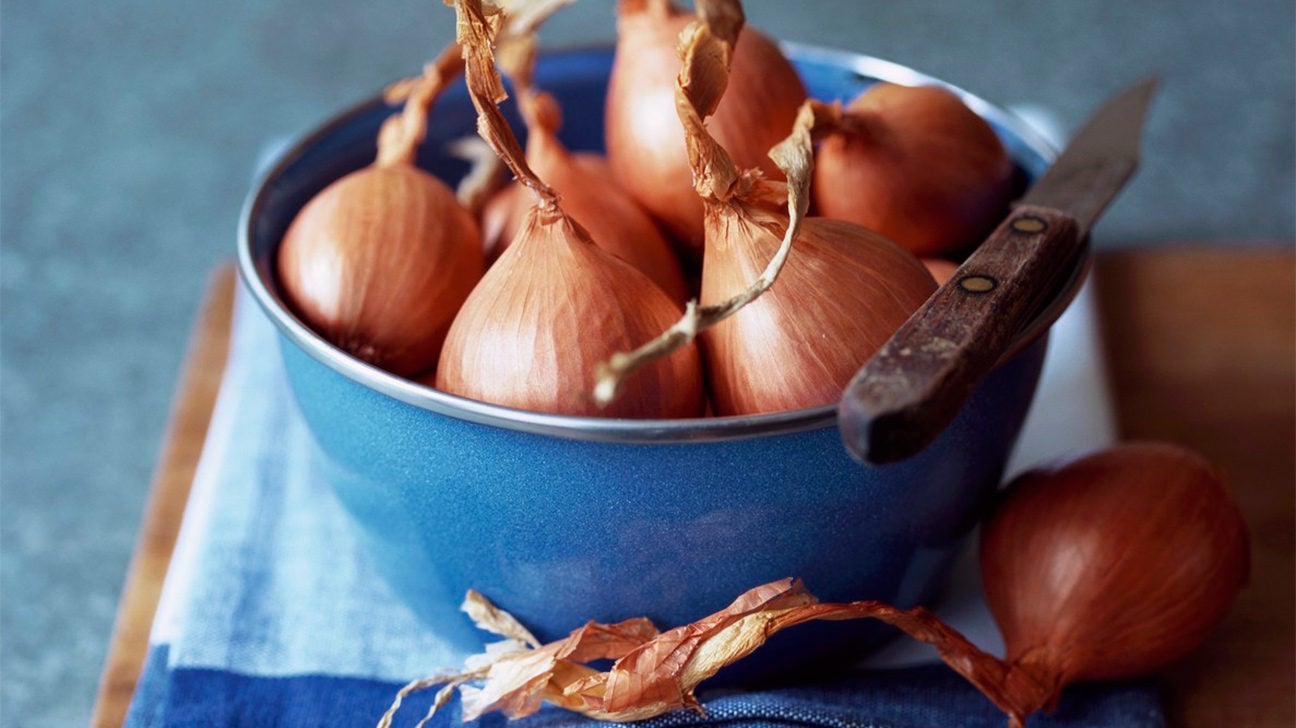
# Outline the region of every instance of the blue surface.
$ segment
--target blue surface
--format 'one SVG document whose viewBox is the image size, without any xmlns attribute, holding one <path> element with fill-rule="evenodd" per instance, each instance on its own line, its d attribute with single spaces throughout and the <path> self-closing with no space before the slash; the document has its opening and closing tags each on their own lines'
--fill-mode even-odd
<svg viewBox="0 0 1296 728">
<path fill-rule="evenodd" d="M 916 458 L 887 467 L 864 467 L 850 460 L 835 424 L 808 431 L 685 443 L 605 443 L 479 424 L 400 402 L 317 361 L 329 352 L 305 350 L 285 336 L 280 345 L 298 405 L 331 467 L 333 489 L 365 528 L 391 583 L 428 623 L 463 633 L 458 605 L 466 588 L 478 589 L 528 624 L 542 639 L 555 639 L 587 619 L 614 621 L 643 614 L 660 624 L 682 624 L 720 608 L 750 586 L 789 576 L 799 577 L 823 600 L 879 599 L 909 607 L 929 597 L 996 486 L 1031 400 L 1046 348 L 1042 338 L 992 375 L 938 441 Z M 350 112 L 285 153 L 266 179 L 249 219 L 251 261 L 272 292 L 271 263 L 279 238 L 301 205 L 329 181 L 373 159 L 373 132 L 389 110 L 372 103 Z M 551 55 L 537 67 L 537 84 L 556 93 L 570 118 L 598 118 L 610 49 Z M 857 654 L 861 643 L 882 633 L 879 629 L 859 625 L 837 630 L 805 629 L 792 640 L 780 640 L 743 665 L 741 678 L 758 675 L 765 666 L 790 671 L 830 653 Z M 423 164 L 451 179 L 457 170 L 435 154 L 441 142 L 472 132 L 474 113 L 461 92 L 443 98 L 434 110 Z M 870 81 L 836 59 L 801 59 L 797 65 L 813 94 L 821 98 L 851 97 Z M 999 129 L 1021 165 L 1037 173 L 1045 161 L 1005 130 Z M 602 130 L 592 125 L 567 131 L 576 148 L 598 148 Z"/>
</svg>

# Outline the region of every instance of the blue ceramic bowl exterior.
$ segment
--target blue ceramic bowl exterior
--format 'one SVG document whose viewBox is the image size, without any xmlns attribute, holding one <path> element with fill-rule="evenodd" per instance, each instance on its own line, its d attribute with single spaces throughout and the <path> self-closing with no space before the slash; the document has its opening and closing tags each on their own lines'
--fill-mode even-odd
<svg viewBox="0 0 1296 728">
<path fill-rule="evenodd" d="M 480 637 L 456 610 L 466 589 L 476 588 L 519 617 L 543 639 L 556 638 L 589 619 L 614 620 L 645 614 L 664 627 L 688 622 L 724 606 L 745 589 L 778 578 L 797 575 L 824 600 L 875 598 L 906 606 L 928 599 L 995 488 L 1030 403 L 1042 364 L 1046 337 L 1037 334 L 993 373 L 937 442 L 917 458 L 885 467 L 864 467 L 847 456 L 830 407 L 776 416 L 669 422 L 594 421 L 519 413 L 434 392 L 349 359 L 300 324 L 279 299 L 272 262 L 279 240 L 301 206 L 327 183 L 373 160 L 376 129 L 392 110 L 376 99 L 338 118 L 286 152 L 255 190 L 245 211 L 240 257 L 248 285 L 281 330 L 282 355 L 297 402 L 315 437 L 332 486 L 362 528 L 378 569 L 424 618 L 469 651 L 480 647 Z M 556 95 L 566 110 L 565 141 L 574 148 L 600 149 L 604 85 L 613 55 L 609 48 L 547 54 L 538 68 L 538 84 Z M 788 50 L 816 98 L 848 100 L 877 78 L 909 83 L 933 81 L 904 68 L 855 55 L 793 47 Z M 439 102 L 419 164 L 449 179 L 458 179 L 465 166 L 442 152 L 445 142 L 472 134 L 476 117 L 458 86 Z M 1026 178 L 1037 175 L 1050 160 L 1051 150 L 984 102 L 966 98 L 997 127 Z M 810 659 L 877 634 L 867 628 L 807 629 L 757 665 L 786 664 L 780 651 Z"/>
</svg>

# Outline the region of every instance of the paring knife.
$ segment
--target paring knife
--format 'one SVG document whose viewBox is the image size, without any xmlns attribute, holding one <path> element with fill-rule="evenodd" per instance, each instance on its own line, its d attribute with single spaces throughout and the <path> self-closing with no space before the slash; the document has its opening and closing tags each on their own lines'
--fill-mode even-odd
<svg viewBox="0 0 1296 728">
<path fill-rule="evenodd" d="M 837 418 L 845 445 L 855 458 L 865 463 L 882 464 L 905 459 L 921 451 L 939 435 L 1013 342 L 1015 337 L 1053 296 L 1086 247 L 1090 228 L 1137 168 L 1143 120 L 1157 81 L 1149 78 L 1108 100 L 1084 125 L 1053 164 L 993 232 L 926 303 L 908 319 L 851 380 L 842 397 Z"/>
</svg>

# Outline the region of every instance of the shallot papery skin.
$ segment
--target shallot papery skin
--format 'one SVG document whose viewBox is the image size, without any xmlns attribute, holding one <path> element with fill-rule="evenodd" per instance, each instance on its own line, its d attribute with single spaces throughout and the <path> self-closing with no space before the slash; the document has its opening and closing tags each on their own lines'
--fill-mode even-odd
<svg viewBox="0 0 1296 728">
<path fill-rule="evenodd" d="M 940 258 L 922 258 L 921 261 L 934 278 L 938 285 L 942 285 L 954 276 L 958 268 L 958 264 L 954 262 Z"/>
<path fill-rule="evenodd" d="M 659 220 L 683 247 L 685 254 L 695 258 L 701 253 L 704 233 L 702 203 L 694 189 L 683 133 L 675 103 L 675 85 L 681 66 L 677 51 L 680 32 L 697 17 L 662 2 L 623 2 L 619 7 L 616 56 L 609 81 L 605 125 L 608 160 L 620 184 Z M 768 151 L 788 134 L 807 93 L 795 69 L 771 39 L 750 28 L 743 30 L 734 50 L 728 91 L 708 123 L 709 130 L 740 168 L 759 168 L 771 179 L 782 175 L 769 158 Z"/>
<path fill-rule="evenodd" d="M 919 256 L 939 256 L 958 253 L 976 245 L 1007 212 L 1014 178 L 1013 162 L 992 127 L 952 92 L 937 86 L 905 86 L 880 82 L 866 90 L 848 105 L 842 130 L 826 138 L 817 153 L 812 195 L 819 215 L 850 221 L 877 231 Z"/>
<path fill-rule="evenodd" d="M 615 352 L 646 340 L 672 324 L 679 314 L 679 306 L 642 272 L 599 248 L 561 210 L 536 208 L 526 219 L 517 238 L 487 272 L 463 306 L 448 335 L 437 370 L 436 388 L 458 395 L 520 409 L 558 414 L 628 418 L 683 418 L 700 416 L 703 404 L 701 365 L 696 346 L 686 347 L 641 369 L 627 382 L 620 398 L 604 407 L 590 398 L 596 365 Z"/>
<path fill-rule="evenodd" d="M 497 105 L 506 95 L 495 63 L 499 6 L 485 7 L 481 0 L 455 0 L 458 41 L 463 45 L 469 94 L 478 113 L 478 132 L 537 199 L 514 240 L 475 287 L 451 326 L 437 369 L 436 387 L 454 394 L 509 407 L 545 413 L 622 418 L 680 418 L 700 416 L 703 404 L 700 358 L 694 345 L 642 368 L 624 389 L 626 395 L 611 405 L 592 398 L 596 367 L 611 354 L 649 338 L 672 323 L 680 308 L 644 273 L 595 245 L 585 229 L 561 208 L 558 194 L 529 167 L 519 142 Z"/>
<path fill-rule="evenodd" d="M 715 409 L 720 415 L 753 414 L 813 407 L 837 401 L 853 374 L 935 290 L 935 282 L 920 261 L 881 236 L 846 222 L 821 218 L 807 218 L 775 285 L 743 309 L 701 334 Z M 734 296 L 757 278 L 777 248 L 788 217 L 756 205 L 716 204 L 709 216 L 701 299 L 704 306 Z"/>
<path fill-rule="evenodd" d="M 1246 525 L 1221 476 L 1199 455 L 1180 446 L 1161 443 L 1129 443 L 1096 453 L 1057 469 L 1032 471 L 1015 480 L 982 535 L 981 562 L 987 601 L 1005 639 L 1007 662 L 1042 686 L 1035 705 L 1022 705 L 1024 714 L 1053 704 L 1063 686 L 1079 680 L 1115 680 L 1148 674 L 1188 654 L 1219 624 L 1249 576 L 1249 543 Z"/>
<path fill-rule="evenodd" d="M 526 151 L 527 162 L 533 171 L 561 196 L 564 211 L 584 227 L 597 245 L 639 269 L 665 290 L 672 299 L 681 304 L 689 298 L 689 290 L 680 263 L 666 238 L 649 215 L 621 186 L 612 173 L 604 157 L 593 153 L 573 153 L 565 148 L 555 135 L 557 107 L 548 95 L 537 94 L 532 103 L 540 107 L 536 113 L 525 115 L 536 120 L 529 127 Z M 519 183 L 513 183 L 494 196 L 483 213 L 484 244 L 490 257 L 497 257 L 517 234 L 535 198 Z"/>
<path fill-rule="evenodd" d="M 411 375 L 434 366 L 452 319 L 482 273 L 483 263 L 478 226 L 447 186 L 433 176 L 409 164 L 369 165 L 334 182 L 307 203 L 291 224 L 277 254 L 277 272 L 290 308 L 326 339 L 356 357 L 400 375 Z"/>
</svg>

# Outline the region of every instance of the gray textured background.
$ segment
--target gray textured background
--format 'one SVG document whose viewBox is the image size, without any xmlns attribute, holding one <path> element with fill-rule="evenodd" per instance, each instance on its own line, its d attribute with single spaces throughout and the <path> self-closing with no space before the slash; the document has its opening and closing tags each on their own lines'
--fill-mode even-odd
<svg viewBox="0 0 1296 728">
<path fill-rule="evenodd" d="M 303 130 L 397 77 L 410 74 L 449 38 L 451 11 L 430 0 L 223 0 L 119 0 L 107 3 L 7 0 L 2 12 L 0 111 L 2 184 L 2 446 L 1 724 L 29 726 L 77 726 L 87 718 L 187 336 L 209 271 L 234 251 L 235 222 L 258 148 L 268 138 Z M 1144 170 L 1100 226 L 1095 239 L 1105 246 L 1190 238 L 1292 238 L 1293 234 L 1294 21 L 1292 0 L 1051 0 L 863 2 L 751 2 L 750 22 L 784 39 L 861 51 L 911 65 L 1000 103 L 1037 102 L 1053 108 L 1071 128 L 1111 91 L 1152 72 L 1166 80 L 1148 127 Z M 612 2 L 587 0 L 554 21 L 544 37 L 553 45 L 611 39 Z"/>
</svg>

